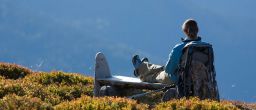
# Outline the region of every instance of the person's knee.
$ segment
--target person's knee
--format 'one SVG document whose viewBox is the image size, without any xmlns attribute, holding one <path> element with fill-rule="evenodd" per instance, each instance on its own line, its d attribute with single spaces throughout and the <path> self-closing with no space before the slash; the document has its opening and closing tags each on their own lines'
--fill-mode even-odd
<svg viewBox="0 0 256 110">
<path fill-rule="evenodd" d="M 156 79 L 159 83 L 168 84 L 173 84 L 173 83 L 170 79 L 168 75 L 168 72 L 167 74 L 164 70 L 160 72 L 156 78 Z"/>
</svg>

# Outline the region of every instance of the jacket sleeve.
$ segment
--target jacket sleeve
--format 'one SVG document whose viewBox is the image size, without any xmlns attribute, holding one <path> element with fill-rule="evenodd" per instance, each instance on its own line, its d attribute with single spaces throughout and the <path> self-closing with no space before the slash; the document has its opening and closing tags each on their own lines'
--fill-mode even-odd
<svg viewBox="0 0 256 110">
<path fill-rule="evenodd" d="M 174 73 L 178 66 L 180 59 L 180 58 L 182 54 L 182 50 L 183 46 L 182 44 L 179 44 L 174 47 L 169 55 L 169 58 L 166 64 L 165 68 L 165 72 L 168 73 L 169 76 L 172 81 L 176 83 L 178 79 L 177 77 Z"/>
</svg>

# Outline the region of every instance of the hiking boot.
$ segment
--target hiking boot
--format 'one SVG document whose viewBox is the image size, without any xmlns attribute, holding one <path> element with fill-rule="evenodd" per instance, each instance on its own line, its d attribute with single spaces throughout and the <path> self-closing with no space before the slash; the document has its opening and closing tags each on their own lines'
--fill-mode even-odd
<svg viewBox="0 0 256 110">
<path fill-rule="evenodd" d="M 143 62 L 149 62 L 148 57 L 147 59 L 146 57 L 141 60 Z"/>
<path fill-rule="evenodd" d="M 140 65 L 142 62 L 140 58 L 139 59 L 139 55 L 134 55 L 132 59 L 132 62 L 135 69 L 137 69 Z"/>
<path fill-rule="evenodd" d="M 137 77 L 139 76 L 138 70 L 136 68 L 134 71 L 134 76 Z"/>
</svg>

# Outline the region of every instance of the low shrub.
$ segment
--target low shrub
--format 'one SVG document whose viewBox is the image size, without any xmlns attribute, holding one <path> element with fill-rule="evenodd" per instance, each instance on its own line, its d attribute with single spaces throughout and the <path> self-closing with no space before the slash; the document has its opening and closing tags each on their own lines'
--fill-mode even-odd
<svg viewBox="0 0 256 110">
<path fill-rule="evenodd" d="M 59 86 L 55 85 L 51 85 L 46 88 L 47 91 L 59 96 L 64 100 L 70 100 L 81 97 L 81 95 L 85 95 L 92 96 L 92 87 L 84 86 L 80 84 L 76 85 L 71 85 L 73 86 L 63 85 Z"/>
<path fill-rule="evenodd" d="M 85 95 L 92 96 L 93 94 L 93 79 L 90 77 L 83 76 L 78 74 L 59 72 L 54 72 L 46 73 L 42 72 L 40 73 L 36 73 L 29 75 L 22 79 L 23 86 L 25 91 L 27 95 L 31 95 L 31 96 L 40 98 L 41 100 L 51 104 L 54 105 L 58 104 L 64 101 L 68 101 L 81 97 L 81 95 Z"/>
<path fill-rule="evenodd" d="M 76 100 L 68 102 L 64 102 L 60 104 L 55 106 L 54 108 L 57 110 L 144 110 L 148 109 L 148 106 L 144 104 L 137 104 L 135 100 L 127 99 L 127 98 L 109 97 L 98 97 L 82 96 L 82 97 Z"/>
<path fill-rule="evenodd" d="M 52 71 L 54 72 L 47 73 L 45 72 L 35 73 L 28 76 L 27 76 L 25 80 L 31 81 L 32 82 L 36 82 L 44 85 L 55 84 L 61 84 L 70 85 L 79 84 L 88 85 L 92 85 L 93 82 L 93 78 L 84 76 L 79 74 L 71 73 L 66 73 L 58 71 Z"/>
<path fill-rule="evenodd" d="M 147 95 L 136 100 L 131 100 L 126 98 L 110 97 L 93 97 L 93 77 L 84 76 L 79 74 L 70 73 L 66 73 L 57 71 L 47 73 L 45 72 L 33 72 L 26 68 L 22 67 L 18 65 L 5 63 L 0 63 L 0 110 L 13 110 L 17 109 L 21 110 L 40 109 L 50 110 L 54 108 L 58 110 L 84 109 L 95 110 L 93 109 L 116 110 L 122 109 L 129 110 L 134 110 L 153 109 L 157 110 L 188 109 L 193 109 L 197 110 L 201 109 L 228 110 L 244 109 L 247 110 L 256 109 L 256 104 L 250 104 L 242 102 L 232 101 L 223 101 L 219 102 L 208 100 L 199 100 L 198 98 L 182 99 L 177 99 L 166 102 L 160 102 L 163 92 L 156 93 Z M 133 90 L 126 92 L 128 96 L 144 92 L 148 92 L 150 90 Z"/>
<path fill-rule="evenodd" d="M 198 98 L 191 98 L 189 99 L 184 98 L 180 99 L 176 99 L 165 102 L 160 103 L 153 109 L 158 110 L 177 110 L 196 110 L 238 110 L 238 108 L 236 106 L 229 102 L 220 102 L 209 100 L 201 100 Z"/>
<path fill-rule="evenodd" d="M 51 105 L 46 103 L 42 101 L 38 98 L 37 97 L 21 96 L 13 95 L 15 94 L 9 94 L 11 95 L 7 95 L 1 99 L 0 100 L 0 110 L 51 110 L 53 109 Z"/>
<path fill-rule="evenodd" d="M 19 83 L 12 83 L 8 81 L 7 82 L 2 80 L 1 82 L 0 80 L 0 98 L 4 97 L 5 95 L 12 94 L 16 94 L 20 96 L 25 95 L 25 92 L 22 87 Z"/>
<path fill-rule="evenodd" d="M 25 92 L 25 94 L 30 96 L 39 98 L 43 101 L 52 105 L 56 105 L 62 102 L 64 100 L 61 100 L 61 97 L 57 95 L 56 95 L 48 90 L 47 87 L 37 83 L 23 83 L 23 88 Z M 58 89 L 57 87 L 56 89 Z"/>
<path fill-rule="evenodd" d="M 0 76 L 2 76 L 7 79 L 16 79 L 25 77 L 27 75 L 32 73 L 33 72 L 29 69 L 15 64 L 4 63 L 0 62 Z"/>
<path fill-rule="evenodd" d="M 247 103 L 239 101 L 228 101 L 230 102 L 234 105 L 236 105 L 239 109 L 244 110 L 256 110 L 256 104 L 254 103 Z"/>
<path fill-rule="evenodd" d="M 0 98 L 2 98 L 7 95 L 10 94 L 15 94 L 19 96 L 23 96 L 25 95 L 38 98 L 46 103 L 53 105 L 56 105 L 64 101 L 70 101 L 81 97 L 81 95 L 85 95 L 92 96 L 93 92 L 93 80 L 92 78 L 77 74 L 60 72 L 53 72 L 47 73 L 41 72 L 39 73 L 35 73 L 27 75 L 25 78 L 20 79 L 16 80 L 1 78 L 0 81 Z"/>
<path fill-rule="evenodd" d="M 5 77 L 1 76 L 0 75 L 0 80 L 5 80 Z"/>
</svg>

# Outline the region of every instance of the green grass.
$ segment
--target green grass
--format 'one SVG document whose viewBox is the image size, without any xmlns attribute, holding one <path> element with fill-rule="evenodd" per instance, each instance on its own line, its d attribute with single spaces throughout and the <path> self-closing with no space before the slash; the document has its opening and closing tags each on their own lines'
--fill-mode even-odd
<svg viewBox="0 0 256 110">
<path fill-rule="evenodd" d="M 160 102 L 160 99 L 163 93 L 152 94 L 137 100 L 133 100 L 125 98 L 119 97 L 93 97 L 93 78 L 89 76 L 85 76 L 80 74 L 74 73 L 67 73 L 58 71 L 48 72 L 34 72 L 27 68 L 14 64 L 4 63 L 0 63 L 0 110 L 29 110 L 33 109 L 44 110 L 54 110 L 52 109 L 61 110 L 76 110 L 80 109 L 91 110 L 103 110 L 101 109 L 110 110 L 142 110 L 146 109 L 163 110 L 188 110 L 192 109 L 197 110 L 203 109 L 220 110 L 226 110 L 249 109 L 256 109 L 256 104 L 250 104 L 242 102 L 234 101 L 224 101 L 219 102 L 208 100 L 200 100 L 197 98 L 184 99 L 179 99 L 173 100 L 166 102 Z"/>
</svg>

